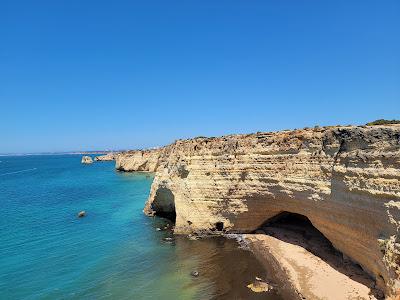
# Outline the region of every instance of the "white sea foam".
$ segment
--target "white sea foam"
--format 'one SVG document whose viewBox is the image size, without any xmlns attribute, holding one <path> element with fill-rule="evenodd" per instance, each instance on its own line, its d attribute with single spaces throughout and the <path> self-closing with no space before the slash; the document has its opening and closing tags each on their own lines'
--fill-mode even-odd
<svg viewBox="0 0 400 300">
<path fill-rule="evenodd" d="M 33 168 L 29 169 L 22 170 L 11 172 L 0 174 L 0 176 L 4 176 L 14 174 L 26 172 L 33 171 L 37 169 L 38 168 Z"/>
<path fill-rule="evenodd" d="M 239 245 L 239 248 L 245 250 L 250 250 L 248 243 L 244 237 L 243 234 L 231 233 L 227 233 L 229 234 L 224 234 L 224 236 L 230 239 L 235 239 Z"/>
</svg>

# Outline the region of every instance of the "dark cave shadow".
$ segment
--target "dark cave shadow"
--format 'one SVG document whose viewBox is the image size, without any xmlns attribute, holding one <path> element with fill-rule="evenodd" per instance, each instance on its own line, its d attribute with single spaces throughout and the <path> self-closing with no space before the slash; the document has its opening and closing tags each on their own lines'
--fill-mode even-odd
<svg viewBox="0 0 400 300">
<path fill-rule="evenodd" d="M 370 288 L 371 290 L 370 294 L 374 295 L 377 299 L 383 299 L 383 293 L 376 288 L 375 281 L 369 274 L 362 269 L 360 265 L 352 261 L 335 248 L 332 244 L 311 222 L 308 218 L 300 214 L 286 212 L 282 212 L 277 215 L 269 219 L 254 232 L 260 234 L 266 234 L 288 243 L 299 246 L 303 248 L 324 261 L 337 271 L 362 284 Z"/>
<path fill-rule="evenodd" d="M 176 219 L 176 218 L 175 198 L 173 194 L 170 189 L 164 187 L 157 189 L 156 194 L 154 200 L 151 205 L 152 210 L 155 212 L 155 215 L 169 220 L 172 221 L 175 225 Z"/>
</svg>

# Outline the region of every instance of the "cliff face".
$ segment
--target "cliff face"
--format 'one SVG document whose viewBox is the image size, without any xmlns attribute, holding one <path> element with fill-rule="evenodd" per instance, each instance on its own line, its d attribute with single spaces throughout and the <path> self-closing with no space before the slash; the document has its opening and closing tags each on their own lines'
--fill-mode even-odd
<svg viewBox="0 0 400 300">
<path fill-rule="evenodd" d="M 358 127 L 336 127 L 228 136 L 217 138 L 203 138 L 181 141 L 156 150 L 128 152 L 118 155 L 116 159 L 117 169 L 128 171 L 150 171 L 155 173 L 150 195 L 145 207 L 145 213 L 149 214 L 176 211 L 176 233 L 184 233 L 221 230 L 228 232 L 253 232 L 267 220 L 284 211 L 301 214 L 309 218 L 313 225 L 327 237 L 336 248 L 358 263 L 377 280 L 378 285 L 389 293 L 399 289 L 400 263 L 400 126 L 388 126 Z"/>
<path fill-rule="evenodd" d="M 115 160 L 115 159 L 117 155 L 117 153 L 109 152 L 111 153 L 108 153 L 104 155 L 96 156 L 94 160 L 97 161 L 111 161 Z"/>
<path fill-rule="evenodd" d="M 116 169 L 120 171 L 125 171 L 127 172 L 136 171 L 155 172 L 159 166 L 161 161 L 160 155 L 163 151 L 163 147 L 159 149 L 149 150 L 144 150 L 130 151 L 117 154 L 115 158 L 116 164 Z"/>
</svg>

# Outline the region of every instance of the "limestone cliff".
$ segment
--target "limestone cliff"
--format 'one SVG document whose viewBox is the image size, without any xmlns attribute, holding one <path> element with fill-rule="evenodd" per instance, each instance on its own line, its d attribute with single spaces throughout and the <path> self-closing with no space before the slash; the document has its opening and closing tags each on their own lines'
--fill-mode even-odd
<svg viewBox="0 0 400 300">
<path fill-rule="evenodd" d="M 400 125 L 387 126 L 331 127 L 242 135 L 233 135 L 216 138 L 199 138 L 188 140 L 179 140 L 168 146 L 156 150 L 136 151 L 119 154 L 116 159 L 116 169 L 128 171 L 150 171 L 156 173 L 144 212 L 148 214 L 176 211 L 176 233 L 185 233 L 206 231 L 253 232 L 269 219 L 284 211 L 301 214 L 309 218 L 313 225 L 327 237 L 337 249 L 358 263 L 377 280 L 378 285 L 389 294 L 399 290 L 400 260 Z"/>
<path fill-rule="evenodd" d="M 111 152 L 108 153 L 103 155 L 97 156 L 96 156 L 94 160 L 97 161 L 111 161 L 115 160 L 115 159 L 117 155 L 117 153 Z"/>
<path fill-rule="evenodd" d="M 144 150 L 137 150 L 129 151 L 117 154 L 115 158 L 116 164 L 116 169 L 120 171 L 128 171 L 126 172 L 134 171 L 155 172 L 159 166 L 160 162 L 161 162 L 160 155 L 163 152 L 164 148 L 158 148 L 160 149 Z"/>
</svg>

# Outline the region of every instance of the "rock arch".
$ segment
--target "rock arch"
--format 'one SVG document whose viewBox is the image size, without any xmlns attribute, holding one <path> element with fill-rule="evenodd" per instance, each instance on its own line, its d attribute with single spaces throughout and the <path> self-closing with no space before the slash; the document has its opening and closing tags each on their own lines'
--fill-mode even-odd
<svg viewBox="0 0 400 300">
<path fill-rule="evenodd" d="M 154 200 L 151 204 L 151 209 L 154 213 L 154 215 L 155 215 L 166 218 L 174 222 L 176 221 L 175 197 L 175 196 L 169 188 L 165 187 L 162 187 L 157 190 L 155 195 Z"/>
<path fill-rule="evenodd" d="M 399 235 L 400 213 L 400 171 L 399 126 L 338 126 L 333 127 L 227 136 L 218 138 L 179 140 L 173 144 L 152 151 L 158 162 L 150 195 L 144 210 L 148 215 L 159 214 L 172 209 L 159 209 L 163 204 L 152 204 L 156 196 L 163 203 L 160 188 L 167 187 L 173 192 L 177 215 L 175 230 L 177 234 L 217 231 L 216 222 L 222 222 L 224 233 L 252 233 L 268 219 L 284 211 L 305 215 L 320 232 L 331 241 L 334 247 L 359 264 L 377 281 L 377 286 L 385 290 L 386 295 L 400 295 L 400 239 Z M 117 168 L 122 165 L 131 170 L 143 163 L 142 155 L 132 155 L 128 153 L 116 162 Z M 193 151 L 195 145 L 202 150 Z"/>
</svg>

